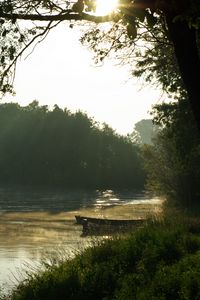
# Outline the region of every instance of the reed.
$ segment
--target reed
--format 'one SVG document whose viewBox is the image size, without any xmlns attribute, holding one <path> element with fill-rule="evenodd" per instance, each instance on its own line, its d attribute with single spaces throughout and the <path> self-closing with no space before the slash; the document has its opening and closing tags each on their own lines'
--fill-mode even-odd
<svg viewBox="0 0 200 300">
<path fill-rule="evenodd" d="M 200 299 L 200 228 L 198 220 L 186 218 L 168 218 L 170 217 L 159 220 L 151 220 L 142 228 L 125 236 L 119 236 L 109 240 L 99 241 L 74 257 L 54 260 L 42 270 L 38 272 L 28 274 L 27 278 L 14 289 L 11 294 L 3 299 L 10 300 L 62 300 L 66 299 L 71 300 L 83 300 L 118 299 L 116 300 L 133 299 L 140 300 L 148 299 L 152 300 L 163 299 L 178 299 L 183 300 Z"/>
</svg>

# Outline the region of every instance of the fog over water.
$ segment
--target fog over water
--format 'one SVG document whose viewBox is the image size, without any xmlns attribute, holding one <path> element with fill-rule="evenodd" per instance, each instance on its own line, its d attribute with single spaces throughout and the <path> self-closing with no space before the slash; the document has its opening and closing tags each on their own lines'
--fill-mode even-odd
<svg viewBox="0 0 200 300">
<path fill-rule="evenodd" d="M 0 187 L 0 285 L 7 290 L 15 284 L 17 279 L 22 278 L 22 269 L 26 268 L 31 265 L 34 269 L 43 256 L 49 256 L 53 253 L 64 252 L 68 255 L 73 255 L 94 240 L 94 237 L 81 238 L 82 226 L 75 225 L 75 215 L 93 216 L 104 218 L 122 219 L 143 218 L 150 214 L 154 214 L 159 212 L 161 208 L 161 203 L 160 199 L 141 191 L 116 191 L 108 190 L 102 191 L 96 190 L 92 191 L 76 190 L 50 189 L 6 187 Z"/>
</svg>

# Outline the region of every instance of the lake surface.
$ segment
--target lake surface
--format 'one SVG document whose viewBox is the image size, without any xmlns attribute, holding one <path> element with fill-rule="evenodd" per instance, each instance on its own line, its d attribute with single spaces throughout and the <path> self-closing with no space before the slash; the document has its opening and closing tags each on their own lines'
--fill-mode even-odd
<svg viewBox="0 0 200 300">
<path fill-rule="evenodd" d="M 86 216 L 92 216 L 106 218 L 121 219 L 144 218 L 150 214 L 155 214 L 160 212 L 161 208 L 161 200 L 144 192 L 132 191 L 115 191 L 109 190 L 101 191 L 65 190 L 57 189 L 52 190 L 46 189 L 33 188 L 0 187 L 0 285 L 3 289 L 8 290 L 19 280 L 25 277 L 24 272 L 27 267 L 35 269 L 43 257 L 50 257 L 56 254 L 71 256 L 80 251 L 95 239 L 90 237 L 81 238 L 82 226 L 75 225 L 75 220 L 74 216 L 78 214 Z"/>
</svg>

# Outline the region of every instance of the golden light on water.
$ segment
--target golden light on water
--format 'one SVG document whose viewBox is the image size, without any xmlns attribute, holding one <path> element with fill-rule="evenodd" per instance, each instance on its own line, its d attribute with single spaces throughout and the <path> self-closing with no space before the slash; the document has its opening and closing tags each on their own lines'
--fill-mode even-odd
<svg viewBox="0 0 200 300">
<path fill-rule="evenodd" d="M 118 4 L 118 0 L 96 0 L 96 13 L 99 15 L 106 15 L 112 12 L 117 8 Z"/>
<path fill-rule="evenodd" d="M 133 202 L 122 204 L 114 204 L 120 199 L 111 191 L 107 191 L 95 200 L 97 205 L 79 208 L 72 210 L 59 212 L 43 211 L 35 211 L 7 212 L 1 213 L 0 228 L 0 285 L 6 287 L 5 291 L 9 290 L 27 276 L 26 270 L 39 270 L 41 267 L 41 261 L 45 262 L 48 259 L 47 263 L 58 261 L 57 259 L 69 258 L 82 251 L 86 247 L 93 245 L 96 240 L 99 244 L 100 237 L 81 237 L 82 231 L 82 226 L 75 224 L 75 215 L 105 218 L 112 219 L 142 219 L 152 215 L 159 217 L 162 212 L 162 203 L 161 199 L 139 200 L 133 200 Z M 109 238 L 109 236 L 104 236 L 104 238 Z"/>
</svg>

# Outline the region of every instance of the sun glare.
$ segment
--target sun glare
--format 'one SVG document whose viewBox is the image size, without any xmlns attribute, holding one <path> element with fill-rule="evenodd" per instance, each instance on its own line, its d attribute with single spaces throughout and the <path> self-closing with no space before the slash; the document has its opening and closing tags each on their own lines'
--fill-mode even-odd
<svg viewBox="0 0 200 300">
<path fill-rule="evenodd" d="M 96 0 L 96 13 L 99 15 L 106 15 L 110 13 L 116 9 L 118 4 L 118 0 Z"/>
</svg>

